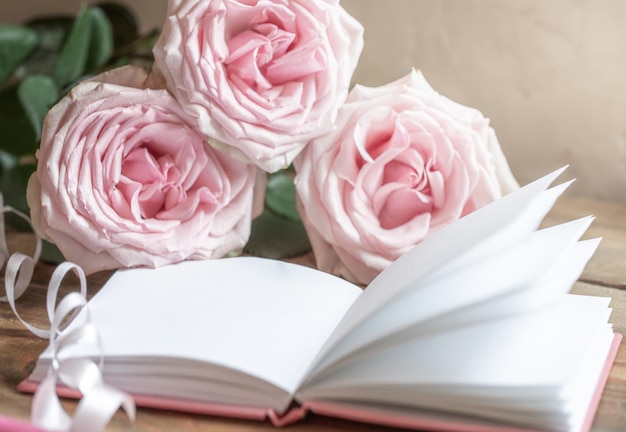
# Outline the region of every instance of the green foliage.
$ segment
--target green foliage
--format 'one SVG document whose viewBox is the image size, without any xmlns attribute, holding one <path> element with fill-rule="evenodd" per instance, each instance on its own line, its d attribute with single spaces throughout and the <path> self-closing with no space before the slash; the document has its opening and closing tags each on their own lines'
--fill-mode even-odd
<svg viewBox="0 0 626 432">
<path fill-rule="evenodd" d="M 269 176 L 265 200 L 266 207 L 272 212 L 278 216 L 295 222 L 299 222 L 300 218 L 296 208 L 295 187 L 293 180 L 293 174 L 290 170 L 285 170 Z"/>
<path fill-rule="evenodd" d="M 17 85 L 14 85 L 0 92 L 0 148 L 6 152 L 19 158 L 25 155 L 33 154 L 38 146 L 36 140 L 36 134 L 32 128 L 27 115 L 19 99 Z"/>
<path fill-rule="evenodd" d="M 75 82 L 88 71 L 96 70 L 104 66 L 111 58 L 114 48 L 113 31 L 111 23 L 105 14 L 100 8 L 83 6 L 73 23 L 55 60 L 52 75 L 59 86 L 63 87 Z"/>
<path fill-rule="evenodd" d="M 244 252 L 252 255 L 275 259 L 283 259 L 299 255 L 308 252 L 311 248 L 306 232 L 302 224 L 276 215 L 267 209 L 264 213 L 253 221 L 251 235 Z"/>
<path fill-rule="evenodd" d="M 3 170 L 2 175 L 0 175 L 0 189 L 3 193 L 4 203 L 28 215 L 28 207 L 26 199 L 26 186 L 30 176 L 34 171 L 36 167 L 32 164 L 16 164 L 11 167 Z M 5 214 L 5 218 L 8 225 L 21 230 L 29 230 L 30 226 L 22 219 L 11 213 Z"/>
<path fill-rule="evenodd" d="M 89 50 L 91 36 L 92 24 L 91 16 L 88 12 L 87 7 L 83 6 L 74 23 L 58 56 L 53 69 L 52 76 L 59 86 L 64 87 L 79 79 L 81 75 L 85 72 Z"/>
<path fill-rule="evenodd" d="M 35 154 L 38 147 L 45 115 L 54 104 L 77 82 L 113 67 L 133 61 L 139 45 L 141 52 L 137 55 L 142 61 L 151 60 L 146 40 L 152 40 L 155 31 L 146 36 L 139 35 L 135 14 L 123 5 L 113 2 L 105 2 L 95 6 L 83 6 L 76 16 L 48 16 L 35 19 L 20 25 L 0 23 L 0 190 L 3 194 L 5 203 L 27 214 L 26 189 L 27 181 L 36 168 Z M 58 260 L 61 256 L 53 245 L 47 244 L 44 251 L 48 260 Z M 29 229 L 20 219 L 7 215 L 7 223 L 15 229 Z"/>
<path fill-rule="evenodd" d="M 5 24 L 0 24 L 0 86 L 4 83 L 25 58 L 38 46 L 38 39 L 36 33 L 31 29 L 21 26 Z"/>
<path fill-rule="evenodd" d="M 105 2 L 98 4 L 98 8 L 105 14 L 112 25 L 113 37 L 114 45 L 117 50 L 132 46 L 137 41 L 143 37 L 139 34 L 138 20 L 133 11 L 120 4 L 113 2 Z"/>
<path fill-rule="evenodd" d="M 104 12 L 98 7 L 87 8 L 87 15 L 91 24 L 91 31 L 89 39 L 89 47 L 87 53 L 86 70 L 95 70 L 101 68 L 106 65 L 113 55 L 114 47 L 114 43 L 113 28 L 111 23 Z"/>
<path fill-rule="evenodd" d="M 49 109 L 58 100 L 58 89 L 53 79 L 44 75 L 31 75 L 21 82 L 17 90 L 18 97 L 21 105 L 30 123 L 30 125 L 35 134 L 37 140 L 41 139 L 41 131 L 44 118 Z"/>
<path fill-rule="evenodd" d="M 268 180 L 265 198 L 265 212 L 253 221 L 250 239 L 244 250 L 247 253 L 268 258 L 281 259 L 292 257 L 308 252 L 311 248 L 308 237 L 296 208 L 296 193 L 293 180 L 294 176 L 292 171 L 288 169 L 271 175 Z"/>
<path fill-rule="evenodd" d="M 49 242 L 44 240 L 42 243 L 42 249 L 40 259 L 44 262 L 53 264 L 58 263 L 65 261 L 65 258 L 55 244 Z"/>
</svg>

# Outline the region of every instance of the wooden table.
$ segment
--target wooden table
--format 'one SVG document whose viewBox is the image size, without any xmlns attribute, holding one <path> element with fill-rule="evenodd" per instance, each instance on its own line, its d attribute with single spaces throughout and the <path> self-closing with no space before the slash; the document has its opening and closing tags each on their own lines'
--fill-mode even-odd
<svg viewBox="0 0 626 432">
<path fill-rule="evenodd" d="M 547 219 L 546 224 L 573 219 L 591 214 L 595 215 L 596 219 L 586 237 L 604 237 L 603 242 L 581 278 L 572 291 L 579 294 L 588 294 L 613 297 L 613 312 L 612 319 L 616 332 L 626 334 L 626 204 L 609 203 L 580 198 L 563 197 Z M 25 420 L 29 418 L 31 396 L 18 393 L 15 389 L 18 383 L 28 376 L 37 356 L 47 346 L 47 341 L 36 338 L 18 322 L 6 304 L 0 304 L 0 414 Z M 136 422 L 132 425 L 121 412 L 115 416 L 108 429 L 112 431 L 228 431 L 235 432 L 276 430 L 271 424 L 199 416 L 169 412 L 139 409 Z M 622 343 L 601 401 L 592 431 L 601 432 L 626 431 L 626 343 Z M 22 315 L 27 321 L 45 327 L 45 287 L 54 267 L 46 265 L 38 265 L 31 289 L 18 303 Z M 293 431 L 378 431 L 390 429 L 309 415 L 305 420 L 288 428 Z M 90 295 L 94 294 L 111 274 L 103 273 L 89 277 Z M 8 238 L 13 247 L 22 248 L 32 240 L 26 234 L 13 234 Z M 311 256 L 298 257 L 299 262 L 312 263 Z M 71 411 L 76 404 L 71 401 L 65 401 L 65 408 Z"/>
</svg>

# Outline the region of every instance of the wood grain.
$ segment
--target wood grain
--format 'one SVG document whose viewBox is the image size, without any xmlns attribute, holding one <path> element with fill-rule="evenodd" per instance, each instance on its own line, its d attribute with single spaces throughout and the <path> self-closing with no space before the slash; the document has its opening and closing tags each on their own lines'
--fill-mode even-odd
<svg viewBox="0 0 626 432">
<path fill-rule="evenodd" d="M 592 214 L 597 217 L 586 237 L 604 237 L 600 247 L 572 292 L 580 294 L 612 297 L 613 314 L 612 321 L 617 332 L 626 334 L 626 205 L 581 198 L 563 197 L 545 221 L 547 225 Z M 17 384 L 28 376 L 38 355 L 48 343 L 32 335 L 14 316 L 8 305 L 1 303 L 0 308 L 0 414 L 25 420 L 29 418 L 31 396 L 18 393 L 15 389 Z M 116 414 L 107 430 L 152 432 L 163 431 L 214 431 L 237 432 L 277 430 L 267 422 L 260 423 L 143 409 L 139 409 L 135 423 L 131 424 L 122 413 Z M 626 430 L 626 349 L 623 342 L 605 390 L 592 428 L 593 432 L 614 432 Z M 54 267 L 39 263 L 30 291 L 18 302 L 20 314 L 29 322 L 42 327 L 46 327 L 45 306 L 45 287 Z M 308 416 L 305 420 L 288 428 L 294 431 L 324 431 L 328 432 L 351 431 L 389 431 L 393 429 L 313 416 Z M 32 246 L 32 237 L 21 234 L 9 235 L 12 250 L 29 250 Z M 94 294 L 110 276 L 110 271 L 88 277 L 90 296 Z M 314 265 L 312 256 L 306 255 L 292 260 L 305 265 Z M 69 412 L 75 408 L 75 401 L 63 401 Z M 69 278 L 67 291 L 77 284 Z"/>
</svg>

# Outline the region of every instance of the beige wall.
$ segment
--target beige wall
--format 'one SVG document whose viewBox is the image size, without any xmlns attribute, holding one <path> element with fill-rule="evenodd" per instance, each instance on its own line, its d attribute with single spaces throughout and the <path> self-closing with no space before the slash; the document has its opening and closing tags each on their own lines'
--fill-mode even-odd
<svg viewBox="0 0 626 432">
<path fill-rule="evenodd" d="M 570 164 L 569 175 L 579 178 L 574 187 L 576 193 L 626 201 L 626 24 L 626 2 L 619 0 L 397 0 L 386 2 L 344 0 L 343 4 L 366 26 L 366 47 L 356 79 L 367 84 L 378 84 L 400 77 L 413 66 L 422 70 L 432 85 L 442 93 L 460 102 L 480 108 L 491 119 L 515 174 L 524 183 L 558 166 Z"/>
<path fill-rule="evenodd" d="M 30 18 L 36 15 L 59 13 L 76 13 L 83 3 L 93 4 L 101 2 L 103 0 L 0 0 L 0 22 L 21 22 Z M 139 19 L 143 30 L 155 27 L 160 26 L 164 16 L 167 3 L 167 0 L 115 0 L 127 4 L 140 13 Z"/>
<path fill-rule="evenodd" d="M 342 0 L 342 4 L 366 27 L 366 46 L 355 80 L 361 84 L 378 85 L 403 76 L 413 67 L 421 69 L 432 85 L 442 93 L 460 102 L 477 107 L 490 117 L 516 176 L 524 183 L 557 167 L 570 163 L 569 176 L 579 178 L 573 189 L 575 193 L 626 201 L 626 48 L 626 3 L 622 0 L 453 0 Z M 22 0 L 16 1 L 0 0 L 0 20 L 22 19 L 37 10 L 48 12 L 54 9 L 76 10 L 81 0 Z M 142 10 L 141 17 L 144 28 L 158 26 L 164 13 L 166 0 L 135 0 L 127 2 Z"/>
</svg>

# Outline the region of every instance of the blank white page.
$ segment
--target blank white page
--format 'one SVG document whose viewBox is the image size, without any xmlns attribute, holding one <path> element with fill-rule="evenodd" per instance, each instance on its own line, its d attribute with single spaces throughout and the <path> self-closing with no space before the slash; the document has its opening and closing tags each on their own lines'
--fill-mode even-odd
<svg viewBox="0 0 626 432">
<path fill-rule="evenodd" d="M 137 269 L 118 271 L 88 304 L 93 323 L 102 336 L 106 356 L 147 357 L 170 357 L 200 360 L 226 366 L 260 378 L 292 393 L 318 351 L 357 296 L 362 292 L 360 288 L 338 278 L 303 266 L 259 258 L 241 257 L 206 261 L 192 261 L 156 269 Z"/>
<path fill-rule="evenodd" d="M 535 303 L 535 308 L 544 307 L 554 302 L 573 285 L 599 242 L 587 243 L 576 243 L 592 221 L 589 217 L 534 232 L 522 241 L 468 266 L 450 269 L 446 266 L 409 289 L 396 299 L 384 305 L 333 347 L 316 368 L 324 367 L 356 350 L 381 339 L 387 345 L 393 340 L 392 334 L 414 327 L 413 338 L 420 334 L 419 323 L 429 321 L 426 331 L 431 332 L 437 329 L 436 322 L 439 317 L 444 317 L 444 323 L 456 311 L 463 310 L 465 322 L 478 322 L 491 319 L 494 315 L 499 316 L 519 313 L 519 309 L 528 310 L 528 303 Z M 516 301 L 507 304 L 501 303 L 488 307 L 482 306 L 510 294 L 517 294 Z M 574 259 L 574 247 L 583 250 L 579 259 Z M 557 275 L 561 283 L 553 282 Z M 549 278 L 548 285 L 543 281 Z M 447 325 L 443 324 L 439 331 Z"/>
<path fill-rule="evenodd" d="M 603 334 L 602 349 L 596 350 L 602 364 L 612 340 L 613 333 L 608 323 L 610 298 L 579 296 L 566 294 L 555 306 L 532 313 L 482 323 L 447 332 L 431 334 L 354 361 L 344 366 L 330 375 L 309 384 L 312 394 L 330 397 L 335 389 L 354 389 L 355 396 L 359 394 L 359 387 L 370 384 L 394 384 L 405 386 L 410 384 L 442 386 L 443 393 L 446 386 L 468 385 L 499 388 L 515 388 L 551 386 L 565 387 L 577 373 L 591 347 L 597 347 L 598 335 Z"/>
<path fill-rule="evenodd" d="M 570 183 L 566 183 L 547 189 L 564 169 L 560 169 L 473 212 L 436 232 L 393 263 L 373 280 L 331 337 L 323 352 L 327 352 L 339 341 L 384 305 L 401 296 L 403 292 L 416 286 L 422 280 L 443 266 L 453 263 L 460 266 L 467 265 L 471 262 L 518 243 L 536 229 L 559 197 Z"/>
<path fill-rule="evenodd" d="M 348 362 L 326 375 L 307 383 L 298 394 L 298 400 L 347 401 L 354 404 L 401 405 L 447 411 L 528 424 L 534 429 L 563 428 L 562 424 L 570 424 L 569 430 L 579 430 L 588 408 L 614 337 L 612 328 L 608 323 L 610 312 L 608 298 L 564 295 L 555 306 L 529 314 L 501 319 L 422 337 Z"/>
</svg>

